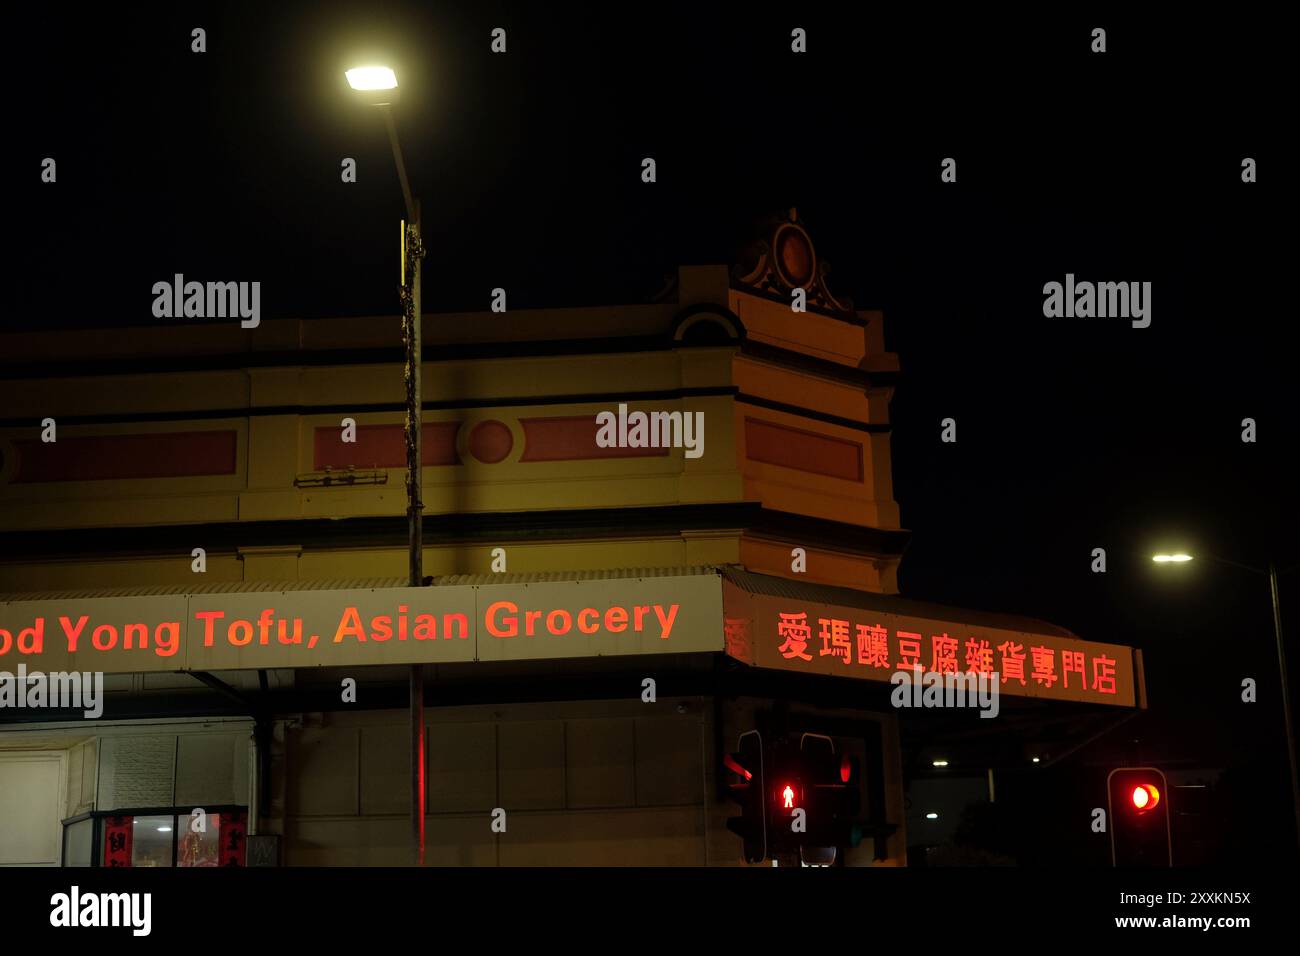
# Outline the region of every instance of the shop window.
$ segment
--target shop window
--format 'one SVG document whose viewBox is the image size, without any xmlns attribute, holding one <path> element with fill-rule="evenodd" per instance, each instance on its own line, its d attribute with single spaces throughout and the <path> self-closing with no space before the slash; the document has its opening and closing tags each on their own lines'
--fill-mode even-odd
<svg viewBox="0 0 1300 956">
<path fill-rule="evenodd" d="M 119 838 L 125 827 L 129 825 L 131 829 L 129 844 L 130 867 L 169 867 L 174 865 L 173 852 L 173 836 L 176 826 L 176 817 L 171 815 L 139 815 L 129 818 L 129 824 L 124 822 L 116 824 L 112 831 L 115 839 Z"/>
<path fill-rule="evenodd" d="M 203 827 L 196 830 L 192 808 L 141 809 L 95 814 L 98 849 L 97 865 L 109 867 L 195 867 L 244 866 L 247 819 L 246 809 L 238 807 L 204 807 Z"/>
</svg>

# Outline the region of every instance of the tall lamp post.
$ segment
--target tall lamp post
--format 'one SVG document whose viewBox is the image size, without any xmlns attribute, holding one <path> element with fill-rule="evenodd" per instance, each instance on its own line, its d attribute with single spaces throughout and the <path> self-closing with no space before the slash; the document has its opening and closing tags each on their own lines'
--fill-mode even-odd
<svg viewBox="0 0 1300 956">
<path fill-rule="evenodd" d="M 401 272 L 402 334 L 405 350 L 404 373 L 405 395 L 405 445 L 407 464 L 408 586 L 423 586 L 422 556 L 421 437 L 421 265 L 423 254 L 419 200 L 413 200 L 392 111 L 398 93 L 396 76 L 389 67 L 367 66 L 345 71 L 349 85 L 364 101 L 378 108 L 384 116 L 407 215 L 401 226 Z M 409 672 L 411 822 L 415 865 L 424 865 L 426 791 L 424 713 L 424 681 L 422 664 L 413 664 Z"/>
<path fill-rule="evenodd" d="M 1266 569 L 1243 564 L 1211 554 L 1205 553 L 1206 557 L 1221 564 L 1267 577 L 1269 581 L 1272 605 L 1272 614 L 1280 677 L 1281 695 L 1289 761 L 1293 808 L 1295 815 L 1297 842 L 1300 846 L 1300 774 L 1297 769 L 1297 757 L 1294 726 L 1289 697 L 1289 684 L 1281 621 L 1278 582 L 1279 572 L 1271 561 Z M 1194 557 L 1187 553 L 1155 554 L 1152 560 L 1159 564 L 1180 564 L 1192 561 Z M 1297 568 L 1285 568 L 1282 573 L 1286 573 Z"/>
</svg>

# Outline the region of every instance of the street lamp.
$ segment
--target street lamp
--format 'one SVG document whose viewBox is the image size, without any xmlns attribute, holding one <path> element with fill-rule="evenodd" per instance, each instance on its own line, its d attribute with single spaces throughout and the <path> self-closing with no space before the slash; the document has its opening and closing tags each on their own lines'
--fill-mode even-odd
<svg viewBox="0 0 1300 956">
<path fill-rule="evenodd" d="M 385 91 L 397 89 L 397 83 L 395 74 L 391 68 L 384 66 L 363 66 L 346 70 L 345 75 L 351 88 L 358 91 Z"/>
<path fill-rule="evenodd" d="M 1278 581 L 1279 572 L 1271 561 L 1266 569 L 1259 568 L 1229 560 L 1207 552 L 1204 556 L 1215 562 L 1268 577 L 1271 593 L 1273 622 L 1278 659 L 1281 694 L 1290 768 L 1293 807 L 1296 818 L 1297 843 L 1300 844 L 1300 774 L 1297 770 L 1297 761 L 1294 726 L 1292 719 L 1289 696 L 1289 685 L 1280 612 Z M 1193 556 L 1184 553 L 1153 555 L 1153 561 L 1161 564 L 1190 562 Z M 1280 573 L 1286 573 L 1296 569 L 1292 566 Z"/>
<path fill-rule="evenodd" d="M 365 103 L 377 107 L 384 117 L 408 217 L 401 224 L 401 262 L 399 295 L 402 305 L 402 335 L 405 348 L 404 377 L 406 402 L 405 439 L 407 466 L 407 495 L 409 587 L 422 587 L 421 413 L 422 396 L 421 383 L 421 263 L 423 256 L 419 200 L 413 200 L 391 108 L 398 99 L 398 83 L 393 69 L 380 65 L 368 65 L 344 71 L 349 85 Z M 424 682 L 421 664 L 413 664 L 409 673 L 409 693 L 411 760 L 411 819 L 415 863 L 423 866 L 425 853 L 425 779 Z"/>
</svg>

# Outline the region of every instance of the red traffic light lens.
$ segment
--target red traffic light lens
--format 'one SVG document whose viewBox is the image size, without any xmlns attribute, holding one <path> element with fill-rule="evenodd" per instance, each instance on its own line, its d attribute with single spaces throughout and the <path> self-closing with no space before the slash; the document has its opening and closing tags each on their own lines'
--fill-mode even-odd
<svg viewBox="0 0 1300 956">
<path fill-rule="evenodd" d="M 782 804 L 783 808 L 794 808 L 794 790 L 791 785 L 787 784 L 783 789 L 781 794 L 782 798 Z"/>
<path fill-rule="evenodd" d="M 739 775 L 747 782 L 752 780 L 753 774 L 746 768 L 739 763 L 734 756 L 730 754 L 726 754 L 723 759 L 724 766 L 729 770 Z"/>
<path fill-rule="evenodd" d="M 1160 796 L 1159 789 L 1152 784 L 1142 784 L 1135 787 L 1131 794 L 1131 801 L 1134 808 L 1140 812 L 1144 812 L 1155 808 L 1159 804 Z"/>
</svg>

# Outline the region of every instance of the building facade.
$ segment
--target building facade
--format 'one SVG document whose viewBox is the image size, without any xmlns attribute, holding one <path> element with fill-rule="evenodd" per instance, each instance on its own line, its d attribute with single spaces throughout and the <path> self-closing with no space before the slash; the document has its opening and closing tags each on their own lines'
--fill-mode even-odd
<svg viewBox="0 0 1300 956">
<path fill-rule="evenodd" d="M 897 596 L 897 571 L 907 540 L 890 485 L 889 404 L 898 372 L 878 312 L 855 310 L 832 295 L 808 234 L 794 216 L 778 220 L 739 267 L 684 266 L 660 302 L 631 306 L 423 316 L 424 589 L 407 585 L 401 348 L 396 317 L 185 325 L 0 335 L 0 671 L 104 673 L 103 714 L 90 720 L 66 706 L 0 707 L 0 865 L 410 864 L 407 664 L 425 664 L 428 863 L 442 865 L 721 865 L 741 862 L 722 759 L 743 732 L 826 735 L 865 769 L 864 840 L 839 852 L 842 865 L 903 865 L 908 845 L 899 713 L 889 702 L 890 674 L 913 661 L 936 667 L 951 635 L 986 634 L 1026 670 L 1007 691 L 1028 706 L 1140 706 L 1140 656 L 1045 625 L 911 603 Z M 791 310 L 793 289 L 805 292 L 807 311 Z"/>
</svg>

